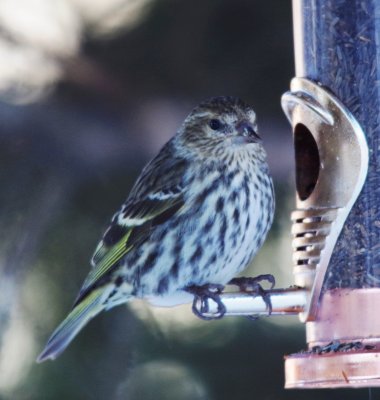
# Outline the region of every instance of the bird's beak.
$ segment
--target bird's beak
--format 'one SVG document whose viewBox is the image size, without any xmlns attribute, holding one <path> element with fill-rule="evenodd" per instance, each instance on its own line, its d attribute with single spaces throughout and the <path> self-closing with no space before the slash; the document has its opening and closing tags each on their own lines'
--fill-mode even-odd
<svg viewBox="0 0 380 400">
<path fill-rule="evenodd" d="M 261 138 L 255 130 L 254 126 L 249 122 L 247 121 L 242 121 L 237 124 L 236 128 L 237 130 L 238 136 L 240 139 L 240 141 L 242 137 L 246 143 L 256 143 L 261 142 Z"/>
</svg>

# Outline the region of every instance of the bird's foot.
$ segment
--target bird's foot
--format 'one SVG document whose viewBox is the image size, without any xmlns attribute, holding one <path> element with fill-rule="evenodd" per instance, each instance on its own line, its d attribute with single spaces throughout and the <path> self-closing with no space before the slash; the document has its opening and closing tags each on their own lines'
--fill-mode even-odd
<svg viewBox="0 0 380 400">
<path fill-rule="evenodd" d="M 272 312 L 272 303 L 271 303 L 269 291 L 274 288 L 275 284 L 275 279 L 273 275 L 269 274 L 263 274 L 255 277 L 242 277 L 234 278 L 228 283 L 231 285 L 237 286 L 240 291 L 251 294 L 255 297 L 260 296 L 263 300 L 266 305 L 268 312 L 268 317 Z M 267 281 L 270 285 L 269 290 L 263 288 L 261 284 L 259 284 L 263 281 Z M 255 320 L 259 317 L 257 316 L 253 315 L 246 317 L 250 319 Z"/>
<path fill-rule="evenodd" d="M 184 290 L 195 296 L 192 305 L 192 310 L 195 315 L 201 319 L 205 320 L 209 320 L 218 319 L 222 318 L 226 312 L 226 308 L 220 298 L 220 295 L 224 289 L 224 285 L 214 284 L 208 284 L 200 286 L 193 285 L 188 287 Z M 214 301 L 217 305 L 217 313 L 212 316 L 205 316 L 209 311 L 209 300 Z"/>
</svg>

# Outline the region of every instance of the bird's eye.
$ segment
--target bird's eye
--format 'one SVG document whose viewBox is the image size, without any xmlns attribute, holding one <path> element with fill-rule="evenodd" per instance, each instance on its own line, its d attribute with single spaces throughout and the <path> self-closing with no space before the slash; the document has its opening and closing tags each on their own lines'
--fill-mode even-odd
<svg viewBox="0 0 380 400">
<path fill-rule="evenodd" d="M 212 119 L 209 121 L 209 125 L 212 130 L 219 130 L 222 126 L 222 124 L 220 120 L 216 119 Z"/>
</svg>

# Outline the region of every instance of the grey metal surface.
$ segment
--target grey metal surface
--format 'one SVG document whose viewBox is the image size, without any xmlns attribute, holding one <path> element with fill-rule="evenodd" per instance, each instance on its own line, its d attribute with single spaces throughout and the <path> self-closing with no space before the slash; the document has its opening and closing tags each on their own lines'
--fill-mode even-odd
<svg viewBox="0 0 380 400">
<path fill-rule="evenodd" d="M 261 296 L 254 296 L 248 293 L 236 292 L 224 292 L 220 297 L 226 308 L 225 316 L 268 316 L 268 310 L 266 305 Z M 276 289 L 268 290 L 267 293 L 272 305 L 272 310 L 271 315 L 296 315 L 303 311 L 307 303 L 307 291 L 303 289 L 294 287 L 291 287 L 286 289 Z M 209 298 L 207 304 L 208 312 L 202 313 L 206 317 L 215 317 L 218 313 L 217 304 Z"/>
<path fill-rule="evenodd" d="M 297 210 L 292 214 L 293 226 L 293 253 L 295 284 L 311 291 L 309 304 L 301 317 L 303 321 L 315 319 L 322 286 L 333 250 L 346 219 L 364 184 L 368 169 L 368 149 L 364 134 L 360 126 L 346 107 L 327 90 L 321 86 L 309 80 L 301 78 L 294 78 L 291 83 L 291 91 L 284 94 L 282 100 L 283 109 L 293 127 L 296 159 Z"/>
<path fill-rule="evenodd" d="M 380 169 L 379 165 L 380 151 L 379 135 L 380 131 L 380 47 L 380 2 L 375 0 L 354 0 L 350 1 L 340 0 L 294 0 L 293 5 L 295 22 L 298 27 L 295 29 L 296 75 L 314 80 L 329 88 L 352 113 L 358 121 L 366 134 L 370 150 L 368 175 L 365 185 L 347 220 L 334 250 L 324 282 L 324 289 L 342 288 L 380 287 Z"/>
</svg>

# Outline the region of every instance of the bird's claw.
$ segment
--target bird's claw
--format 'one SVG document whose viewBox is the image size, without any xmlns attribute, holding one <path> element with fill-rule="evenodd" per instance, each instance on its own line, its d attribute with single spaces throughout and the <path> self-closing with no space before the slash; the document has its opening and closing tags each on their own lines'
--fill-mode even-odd
<svg viewBox="0 0 380 400">
<path fill-rule="evenodd" d="M 243 292 L 248 293 L 253 295 L 254 297 L 259 296 L 261 297 L 266 305 L 268 312 L 268 316 L 270 316 L 272 312 L 272 305 L 269 292 L 261 286 L 260 282 L 265 281 L 269 282 L 270 286 L 269 290 L 273 289 L 275 285 L 275 279 L 273 275 L 269 274 L 264 274 L 254 277 L 243 277 L 233 278 L 228 284 L 236 286 Z M 258 316 L 253 315 L 246 318 L 256 320 Z"/>
<path fill-rule="evenodd" d="M 193 285 L 186 288 L 186 291 L 194 295 L 194 299 L 192 305 L 192 310 L 195 315 L 201 319 L 206 320 L 221 319 L 226 312 L 226 308 L 220 298 L 220 295 L 224 289 L 224 285 L 212 284 L 208 284 L 200 286 Z M 209 300 L 214 301 L 217 305 L 217 313 L 211 316 L 205 316 L 209 311 Z"/>
</svg>

